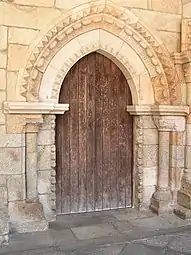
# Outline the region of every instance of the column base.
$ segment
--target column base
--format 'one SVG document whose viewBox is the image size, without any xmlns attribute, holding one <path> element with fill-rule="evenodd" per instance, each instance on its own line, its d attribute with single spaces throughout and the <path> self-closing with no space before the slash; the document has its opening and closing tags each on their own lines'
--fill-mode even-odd
<svg viewBox="0 0 191 255">
<path fill-rule="evenodd" d="M 24 201 L 18 201 L 16 202 L 10 202 L 9 204 L 10 224 L 11 230 L 20 233 L 31 232 L 40 231 L 44 231 L 48 229 L 48 223 L 45 218 L 44 216 L 43 207 L 41 203 L 39 202 L 29 202 L 31 203 Z"/>
<path fill-rule="evenodd" d="M 178 206 L 174 211 L 174 213 L 178 216 L 183 219 L 190 219 L 191 217 L 191 180 L 183 177 L 182 180 L 182 186 L 180 190 L 178 191 L 177 196 L 177 200 Z"/>
<path fill-rule="evenodd" d="M 172 195 L 170 191 L 168 190 L 165 191 L 159 190 L 155 192 L 152 197 L 151 200 L 150 208 L 152 212 L 157 214 L 157 215 L 173 213 L 172 202 Z"/>
<path fill-rule="evenodd" d="M 174 209 L 174 214 L 180 218 L 181 218 L 185 220 L 186 219 L 191 219 L 191 210 L 188 209 L 184 207 L 178 206 L 178 207 Z"/>
</svg>

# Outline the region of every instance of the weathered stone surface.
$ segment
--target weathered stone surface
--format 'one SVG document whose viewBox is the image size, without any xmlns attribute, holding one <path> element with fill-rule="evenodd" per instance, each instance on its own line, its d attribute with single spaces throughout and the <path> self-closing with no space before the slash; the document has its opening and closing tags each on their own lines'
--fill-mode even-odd
<svg viewBox="0 0 191 255">
<path fill-rule="evenodd" d="M 0 89 L 4 90 L 5 89 L 7 84 L 6 77 L 6 70 L 4 69 L 0 69 L 0 81 L 1 79 Z"/>
<path fill-rule="evenodd" d="M 180 29 L 181 15 L 177 15 L 168 13 L 157 12 L 152 10 L 132 9 L 131 9 L 133 13 L 139 17 L 147 26 L 152 27 L 153 30 L 160 31 L 160 30 L 170 32 L 180 32 Z"/>
<path fill-rule="evenodd" d="M 15 202 L 10 202 L 9 205 L 11 228 L 21 233 L 24 232 L 42 231 L 47 229 L 47 223 L 44 218 L 43 210 L 42 205 L 41 203 L 37 202 L 28 203 L 24 201 L 19 201 Z"/>
<path fill-rule="evenodd" d="M 0 148 L 0 166 L 1 164 L 0 173 L 3 174 L 21 174 L 23 165 L 22 160 L 22 148 Z"/>
<path fill-rule="evenodd" d="M 37 141 L 38 145 L 50 145 L 54 144 L 55 138 L 55 132 L 52 130 L 40 130 L 38 134 L 38 139 Z"/>
<path fill-rule="evenodd" d="M 6 26 L 1 26 L 1 22 L 0 25 L 0 50 L 6 50 L 7 48 L 7 30 L 8 30 Z"/>
<path fill-rule="evenodd" d="M 22 28 L 11 27 L 9 28 L 8 41 L 9 43 L 14 44 L 30 45 L 33 41 L 37 35 L 38 34 L 38 30 Z"/>
<path fill-rule="evenodd" d="M 22 55 L 23 57 L 26 53 L 28 48 L 28 46 L 22 45 L 9 44 L 8 55 L 8 70 L 11 71 L 16 71 L 23 67 L 24 63 L 24 58 L 21 58 Z"/>
<path fill-rule="evenodd" d="M 3 50 L 1 51 L 0 52 L 0 68 L 4 68 L 5 70 L 7 63 L 7 51 Z"/>
<path fill-rule="evenodd" d="M 50 170 L 48 171 L 38 171 L 38 190 L 39 194 L 46 194 L 50 193 L 51 185 L 51 172 Z"/>
<path fill-rule="evenodd" d="M 177 1 L 170 0 L 167 2 L 166 0 L 162 0 L 154 1 L 156 0 L 151 0 L 151 5 L 154 10 L 162 12 L 173 13 L 181 14 L 181 9 L 182 5 L 181 0 L 175 0 Z"/>
<path fill-rule="evenodd" d="M 76 228 L 72 228 L 72 231 L 76 237 L 80 240 L 84 240 L 96 238 L 105 236 L 109 236 L 114 235 L 116 231 L 115 231 L 114 227 L 110 224 L 103 224 L 101 225 L 96 225 L 80 227 Z"/>
<path fill-rule="evenodd" d="M 8 198 L 9 202 L 11 201 L 24 200 L 26 195 L 25 194 L 25 176 L 23 175 L 11 175 L 7 177 L 8 191 Z"/>
<path fill-rule="evenodd" d="M 40 157 L 39 155 L 38 162 L 38 169 L 41 170 L 46 170 L 51 169 L 51 146 L 38 146 L 38 150 Z"/>
<path fill-rule="evenodd" d="M 158 146 L 156 145 L 144 145 L 143 148 L 143 161 L 144 167 L 156 167 L 157 165 L 157 160 Z"/>
<path fill-rule="evenodd" d="M 22 5 L 37 6 L 49 7 L 53 7 L 54 5 L 54 0 L 38 0 L 32 1 L 34 0 L 28 0 L 27 2 L 24 0 L 14 0 L 15 3 L 19 5 L 19 4 Z"/>
</svg>

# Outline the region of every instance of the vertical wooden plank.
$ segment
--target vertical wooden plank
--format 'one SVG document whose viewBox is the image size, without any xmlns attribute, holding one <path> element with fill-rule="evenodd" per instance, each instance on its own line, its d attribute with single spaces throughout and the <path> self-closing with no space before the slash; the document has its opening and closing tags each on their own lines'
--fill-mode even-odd
<svg viewBox="0 0 191 255">
<path fill-rule="evenodd" d="M 119 95 L 118 94 L 119 86 L 118 81 L 117 68 L 115 64 L 111 62 L 111 72 L 110 93 L 110 164 L 111 192 L 110 197 L 111 195 L 111 208 L 117 208 L 118 206 L 118 169 L 119 152 L 118 148 L 119 146 L 118 133 L 118 99 Z"/>
<path fill-rule="evenodd" d="M 57 145 L 59 144 L 57 150 L 59 150 L 59 161 L 58 166 L 60 169 L 61 173 L 58 179 L 58 181 L 57 188 L 61 190 L 61 213 L 69 213 L 70 211 L 70 177 L 69 146 L 69 126 L 70 112 L 67 112 L 63 115 L 57 116 L 58 120 L 59 118 L 59 123 L 57 123 L 57 129 L 60 134 L 60 135 L 56 137 L 57 141 Z M 70 87 L 69 83 L 70 79 L 70 72 L 69 72 L 66 77 L 64 81 L 61 89 L 59 102 L 62 103 L 69 103 L 70 105 L 69 97 L 69 93 Z"/>
<path fill-rule="evenodd" d="M 86 114 L 87 122 L 87 152 L 86 150 L 87 156 L 87 211 L 94 211 L 94 185 L 95 159 L 95 53 L 94 53 L 87 56 L 87 60 L 88 70 L 87 74 L 88 78 L 88 83 L 86 87 L 87 88 L 86 95 L 86 102 L 87 116 Z"/>
<path fill-rule="evenodd" d="M 79 212 L 85 212 L 87 209 L 87 186 L 86 173 L 87 169 L 86 162 L 87 136 L 87 116 L 86 118 L 87 112 L 87 106 L 86 97 L 88 82 L 88 75 L 87 77 L 88 70 L 87 61 L 87 57 L 84 58 L 79 61 L 79 202 L 78 200 L 79 206 Z"/>
<path fill-rule="evenodd" d="M 104 80 L 102 75 L 103 63 L 103 57 L 101 56 L 99 57 L 98 58 L 96 54 L 95 75 L 95 102 L 96 100 L 95 109 L 95 148 L 96 166 L 96 170 L 94 174 L 94 179 L 95 185 L 94 189 L 95 195 L 94 200 L 95 198 L 95 210 L 102 210 L 103 206 L 102 207 L 103 193 L 103 180 L 102 173 L 103 164 L 102 166 L 103 159 L 102 155 L 103 145 L 103 131 L 102 133 L 103 123 L 102 113 L 103 109 L 103 102 L 102 87 Z"/>
<path fill-rule="evenodd" d="M 118 75 L 119 95 L 119 177 L 118 181 L 119 189 L 119 207 L 122 208 L 126 207 L 126 199 L 127 201 L 126 192 L 128 183 L 128 179 L 131 179 L 131 166 L 130 162 L 128 162 L 127 154 L 129 149 L 128 138 L 127 129 L 128 131 L 128 125 L 130 125 L 128 117 L 128 114 L 126 110 L 127 102 L 127 84 L 122 73 L 118 71 Z"/>
<path fill-rule="evenodd" d="M 103 182 L 103 209 L 110 209 L 110 196 L 109 198 L 110 190 L 110 130 L 109 125 L 110 127 L 109 110 L 109 85 L 110 87 L 109 80 L 110 75 L 111 77 L 110 68 L 110 60 L 104 57 L 103 59 L 104 67 L 102 70 L 103 83 L 102 84 L 102 92 L 103 108 L 102 112 L 103 130 L 103 146 L 102 150 L 103 160 L 103 170 L 102 174 Z M 102 58 L 102 57 L 103 56 L 99 55 L 98 56 Z"/>
<path fill-rule="evenodd" d="M 60 129 L 58 128 L 56 128 L 56 132 L 55 134 L 57 147 L 56 145 L 56 166 L 57 164 L 56 173 L 56 210 L 57 214 L 61 214 L 62 212 L 62 191 L 61 193 L 62 185 L 62 168 L 61 159 L 62 155 L 61 150 L 61 134 L 62 134 Z M 59 127 L 61 126 L 62 120 L 62 116 L 60 115 L 59 114 L 56 118 L 56 126 Z"/>
<path fill-rule="evenodd" d="M 79 121 L 78 96 L 78 64 L 79 63 L 75 64 L 71 70 L 70 85 L 70 166 L 71 172 L 70 170 L 71 178 L 70 176 L 71 183 L 70 181 L 71 189 L 71 213 L 78 212 L 79 191 L 78 181 L 79 177 L 78 174 L 80 173 L 78 172 L 79 142 L 79 136 L 78 132 L 79 128 Z"/>
<path fill-rule="evenodd" d="M 126 207 L 130 207 L 132 204 L 132 192 L 133 184 L 132 180 L 133 166 L 133 118 L 129 113 L 125 113 L 127 114 L 127 124 L 128 122 L 126 133 L 127 131 L 127 148 L 126 146 L 127 156 L 128 172 L 126 182 Z M 131 105 L 132 103 L 132 99 L 131 92 L 126 80 L 124 80 L 124 83 L 126 83 L 126 96 L 127 100 L 126 105 Z"/>
</svg>

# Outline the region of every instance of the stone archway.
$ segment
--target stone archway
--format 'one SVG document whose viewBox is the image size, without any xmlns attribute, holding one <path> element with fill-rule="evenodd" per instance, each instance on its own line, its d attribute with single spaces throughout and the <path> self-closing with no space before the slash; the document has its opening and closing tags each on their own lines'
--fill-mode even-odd
<svg viewBox="0 0 191 255">
<path fill-rule="evenodd" d="M 5 102 L 5 108 L 6 114 L 15 114 L 22 115 L 22 122 L 16 121 L 16 125 L 27 126 L 31 126 L 24 129 L 28 138 L 26 139 L 26 148 L 30 148 L 30 143 L 27 142 L 33 139 L 33 155 L 26 155 L 27 167 L 26 172 L 30 180 L 30 163 L 37 179 L 36 169 L 45 170 L 50 174 L 48 199 L 50 203 L 46 213 L 49 219 L 54 215 L 55 205 L 55 142 L 53 138 L 48 145 L 44 139 L 37 137 L 43 137 L 47 130 L 51 132 L 51 137 L 54 137 L 55 127 L 55 114 L 63 114 L 69 107 L 65 105 L 58 104 L 59 94 L 62 82 L 69 69 L 81 58 L 87 54 L 94 51 L 100 52 L 113 60 L 123 72 L 129 84 L 133 99 L 134 108 L 127 108 L 133 115 L 150 115 L 150 121 L 153 121 L 151 115 L 185 115 L 185 109 L 175 110 L 170 105 L 179 105 L 180 99 L 180 86 L 174 65 L 170 57 L 163 44 L 141 23 L 137 17 L 128 10 L 115 5 L 109 1 L 103 4 L 103 1 L 95 1 L 94 6 L 84 5 L 70 11 L 68 16 L 61 17 L 53 24 L 51 29 L 42 33 L 37 41 L 31 47 L 27 54 L 25 66 L 20 70 L 17 82 L 17 89 L 21 102 Z M 145 131 L 144 126 L 144 118 L 137 116 L 134 119 L 134 132 L 135 136 L 134 143 L 134 205 L 138 207 L 142 206 L 144 190 L 143 183 L 144 172 L 149 169 L 144 165 L 145 141 L 145 137 L 150 135 L 150 129 Z M 37 180 L 34 180 L 33 185 L 26 187 L 33 189 L 36 198 L 37 196 Z M 35 125 L 41 123 L 43 114 L 50 115 L 44 117 L 44 122 L 39 130 Z M 157 141 L 158 137 L 158 126 L 154 123 L 155 140 Z M 170 127 L 166 128 L 168 133 L 171 129 L 175 132 L 170 122 Z M 166 139 L 165 147 L 169 148 L 169 139 Z M 158 161 L 156 164 L 154 171 L 158 171 Z M 13 118 L 12 115 L 8 115 L 12 122 Z M 158 141 L 154 146 L 158 149 Z M 160 107 L 156 107 L 156 105 L 166 105 Z M 168 170 L 168 163 L 167 165 L 165 175 Z M 160 123 L 164 124 L 163 119 Z M 148 148 L 152 150 L 152 146 Z M 153 186 L 157 184 L 153 182 Z M 46 154 L 44 157 L 40 156 Z M 40 157 L 41 162 L 38 161 Z"/>
<path fill-rule="evenodd" d="M 31 53 L 29 50 L 29 57 L 26 61 L 26 65 L 23 71 L 21 71 L 18 80 L 18 87 L 22 96 L 24 97 L 26 101 L 39 101 L 39 92 L 42 79 L 46 70 L 54 56 L 73 39 L 89 31 L 100 29 L 104 30 L 119 38 L 132 47 L 136 54 L 142 56 L 142 61 L 149 71 L 150 77 L 153 87 L 156 104 L 179 104 L 179 89 L 178 78 L 173 63 L 163 44 L 155 38 L 141 23 L 137 17 L 128 10 L 124 8 L 116 6 L 111 2 L 104 3 L 101 1 L 97 1 L 92 7 L 86 4 L 81 6 L 80 10 L 73 9 L 67 17 L 59 18 L 59 21 L 53 25 L 52 29 L 46 32 L 35 46 L 31 46 Z M 68 65 L 74 64 L 83 53 L 77 52 L 75 50 L 75 54 L 70 57 Z M 123 62 L 125 56 L 121 55 L 121 62 Z M 68 70 L 65 65 L 65 74 Z M 95 46 L 89 45 L 90 48 Z M 110 46 L 104 45 L 108 48 Z"/>
</svg>

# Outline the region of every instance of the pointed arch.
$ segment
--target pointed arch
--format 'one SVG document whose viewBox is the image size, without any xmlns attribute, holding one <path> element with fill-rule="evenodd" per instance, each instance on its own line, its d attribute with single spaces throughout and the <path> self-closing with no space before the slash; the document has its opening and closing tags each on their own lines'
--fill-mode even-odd
<svg viewBox="0 0 191 255">
<path fill-rule="evenodd" d="M 20 92 L 26 101 L 40 101 L 39 92 L 42 91 L 41 86 L 46 71 L 53 62 L 59 52 L 63 52 L 63 49 L 75 39 L 96 29 L 105 31 L 123 41 L 125 46 L 132 48 L 147 70 L 147 74 L 150 78 L 152 85 L 154 96 L 154 103 L 159 104 L 179 104 L 180 92 L 178 77 L 173 63 L 167 51 L 160 41 L 155 38 L 147 28 L 145 28 L 136 16 L 126 9 L 115 5 L 109 1 L 105 3 L 99 0 L 92 6 L 85 4 L 72 10 L 68 16 L 61 17 L 50 30 L 46 32 L 31 50 L 24 69 L 20 71 L 18 82 Z M 128 70 L 129 66 L 127 61 L 124 60 L 125 56 L 122 54 L 119 58 L 111 52 L 111 41 L 110 44 L 102 46 L 101 43 L 96 47 L 96 50 L 102 50 L 106 53 L 108 53 L 118 61 L 124 70 Z M 69 67 L 83 55 L 84 48 L 78 52 L 74 50 L 71 54 L 71 59 L 67 62 Z M 62 63 L 62 71 L 64 66 L 66 67 L 65 63 Z M 89 52 L 95 50 L 93 46 Z M 56 80 L 60 74 L 57 74 Z M 115 44 L 113 48 L 115 52 Z M 75 58 L 77 60 L 71 60 Z"/>
</svg>

